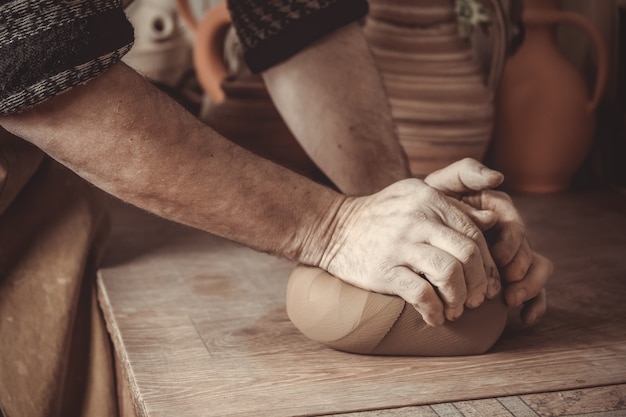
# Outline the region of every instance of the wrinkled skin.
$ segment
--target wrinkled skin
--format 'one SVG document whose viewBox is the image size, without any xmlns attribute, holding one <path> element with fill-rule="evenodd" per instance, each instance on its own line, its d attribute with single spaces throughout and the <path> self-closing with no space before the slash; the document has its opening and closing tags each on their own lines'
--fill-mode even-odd
<svg viewBox="0 0 626 417">
<path fill-rule="evenodd" d="M 504 192 L 492 190 L 502 182 L 503 178 L 501 174 L 485 167 L 474 159 L 464 159 L 431 174 L 424 181 L 430 185 L 476 209 L 492 211 L 498 217 L 492 228 L 485 227 L 492 257 L 499 269 L 503 282 L 505 299 L 508 305 L 515 307 L 523 305 L 521 320 L 529 326 L 545 313 L 547 305 L 545 286 L 553 270 L 551 261 L 532 250 L 526 236 L 524 222 L 514 205 L 512 199 Z"/>
<path fill-rule="evenodd" d="M 398 295 L 413 305 L 430 325 L 441 325 L 446 319 L 454 320 L 462 314 L 464 307 L 477 307 L 487 298 L 493 298 L 500 291 L 500 280 L 497 267 L 491 256 L 483 233 L 475 223 L 479 218 L 482 223 L 494 223 L 493 213 L 474 209 L 468 206 L 464 210 L 449 201 L 444 195 L 418 179 L 408 179 L 396 183 L 369 197 L 349 198 L 340 211 L 340 217 L 334 237 L 320 264 L 322 268 L 358 287 L 378 292 Z"/>
</svg>

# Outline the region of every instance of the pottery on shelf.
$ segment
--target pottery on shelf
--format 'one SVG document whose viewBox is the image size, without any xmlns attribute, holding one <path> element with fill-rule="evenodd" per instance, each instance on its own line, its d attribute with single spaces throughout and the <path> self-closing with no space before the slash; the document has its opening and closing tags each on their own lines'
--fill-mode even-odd
<svg viewBox="0 0 626 417">
<path fill-rule="evenodd" d="M 502 11 L 497 1 L 464 0 L 463 5 L 476 8 L 476 13 L 480 12 L 490 31 L 490 59 L 486 68 L 479 58 L 471 37 L 462 33 L 457 11 L 458 4 L 453 0 L 372 0 L 364 30 L 385 85 L 401 144 L 408 155 L 413 175 L 422 177 L 459 159 L 470 157 L 480 160 L 485 156 L 493 131 L 495 89 L 498 83 L 506 51 L 506 34 Z"/>
<path fill-rule="evenodd" d="M 192 55 L 191 43 L 182 25 L 173 2 L 166 0 L 135 0 L 124 10 L 135 30 L 135 41 L 133 47 L 123 58 L 124 62 L 144 75 L 150 80 L 169 87 L 177 87 L 181 81 L 192 68 Z"/>
<path fill-rule="evenodd" d="M 243 61 L 238 40 L 231 23 L 231 18 L 225 2 L 221 2 L 208 9 L 201 20 L 195 21 L 189 7 L 187 0 L 177 0 L 179 12 L 194 34 L 193 60 L 199 82 L 207 96 L 200 115 L 200 119 L 228 139 L 254 153 L 284 166 L 317 181 L 324 182 L 328 181 L 302 148 L 285 123 L 272 101 L 261 76 L 252 74 Z"/>
<path fill-rule="evenodd" d="M 583 16 L 574 12 L 560 11 L 556 0 L 527 0 L 523 16 L 526 32 L 524 41 L 519 49 L 506 63 L 499 93 L 497 97 L 498 108 L 496 127 L 491 158 L 493 166 L 505 174 L 505 187 L 511 191 L 531 193 L 551 193 L 567 190 L 575 173 L 582 165 L 592 145 L 595 127 L 595 110 L 600 101 L 606 83 L 608 67 L 608 57 L 606 47 L 599 31 Z M 560 51 L 556 39 L 556 28 L 561 24 L 573 25 L 588 35 L 594 45 L 597 61 L 597 72 L 594 89 L 591 93 L 582 74 Z"/>
</svg>

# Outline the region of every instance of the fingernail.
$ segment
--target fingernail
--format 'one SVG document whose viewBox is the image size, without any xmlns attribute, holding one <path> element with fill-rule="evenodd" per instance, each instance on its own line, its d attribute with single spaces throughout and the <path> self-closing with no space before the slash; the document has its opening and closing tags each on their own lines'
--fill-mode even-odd
<svg viewBox="0 0 626 417">
<path fill-rule="evenodd" d="M 514 270 L 514 269 L 508 274 L 507 279 L 507 281 L 510 282 L 518 282 L 522 280 L 524 276 L 522 271 L 520 270 Z"/>
<path fill-rule="evenodd" d="M 491 210 L 480 210 L 477 212 L 481 219 L 481 221 L 487 225 L 492 225 L 496 223 L 497 221 L 497 216 L 495 212 Z"/>
<path fill-rule="evenodd" d="M 443 325 L 445 322 L 445 316 L 444 318 L 443 315 L 436 318 L 432 318 L 429 320 L 425 320 L 429 326 L 433 327 L 437 327 Z"/>
<path fill-rule="evenodd" d="M 482 166 L 480 170 L 481 173 L 485 175 L 490 175 L 495 176 L 495 175 L 504 177 L 502 176 L 504 175 L 500 172 L 489 168 L 485 166 Z"/>
<path fill-rule="evenodd" d="M 446 312 L 446 318 L 450 321 L 454 321 L 459 318 L 462 314 L 464 309 L 462 305 L 455 308 L 448 308 Z"/>
<path fill-rule="evenodd" d="M 528 326 L 530 326 L 534 324 L 537 318 L 538 317 L 534 314 L 531 314 L 527 317 L 525 325 Z"/>
<path fill-rule="evenodd" d="M 466 304 L 467 307 L 472 309 L 477 307 L 481 305 L 483 303 L 485 296 L 484 294 L 477 294 L 479 295 L 473 297 L 472 299 L 467 301 Z"/>
<path fill-rule="evenodd" d="M 515 294 L 515 307 L 520 306 L 525 300 L 526 302 L 527 292 L 526 290 L 522 288 L 523 289 L 518 289 Z"/>
<path fill-rule="evenodd" d="M 490 280 L 488 288 L 488 292 L 487 297 L 490 299 L 496 296 L 500 291 L 501 287 L 501 283 L 500 276 L 497 270 L 497 268 L 493 268 L 490 272 Z"/>
<path fill-rule="evenodd" d="M 494 292 L 494 296 L 498 294 L 500 292 L 501 288 L 501 283 L 500 278 L 496 278 L 495 280 L 494 278 L 494 285 L 493 283 Z"/>
<path fill-rule="evenodd" d="M 443 310 L 441 313 L 427 314 L 421 312 L 417 304 L 413 304 L 413 306 L 418 312 L 422 317 L 426 324 L 432 327 L 436 327 L 444 324 L 446 319 Z"/>
<path fill-rule="evenodd" d="M 490 284 L 488 298 L 492 298 L 496 296 L 500 292 L 501 288 L 501 284 L 499 279 L 493 279 Z"/>
</svg>

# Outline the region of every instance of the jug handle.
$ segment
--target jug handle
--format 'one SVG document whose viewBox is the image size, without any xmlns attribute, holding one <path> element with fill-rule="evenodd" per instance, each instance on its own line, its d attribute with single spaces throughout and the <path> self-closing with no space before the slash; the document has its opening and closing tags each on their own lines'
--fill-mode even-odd
<svg viewBox="0 0 626 417">
<path fill-rule="evenodd" d="M 176 9 L 179 16 L 184 22 L 194 35 L 197 31 L 197 20 L 195 17 L 188 0 L 176 0 Z"/>
<path fill-rule="evenodd" d="M 533 23 L 544 24 L 551 24 L 568 23 L 575 26 L 588 35 L 595 47 L 597 63 L 597 72 L 594 92 L 587 106 L 590 111 L 594 111 L 599 104 L 606 87 L 609 65 L 607 48 L 601 34 L 596 27 L 580 14 L 575 12 L 561 11 L 543 11 L 539 12 L 531 11 L 525 11 L 523 19 Z"/>
<path fill-rule="evenodd" d="M 193 60 L 200 85 L 213 102 L 222 103 L 225 99 L 225 94 L 221 86 L 222 81 L 227 77 L 228 73 L 224 59 L 224 41 L 227 31 L 231 24 L 231 17 L 225 0 L 220 2 L 206 11 L 202 19 L 198 21 L 194 18 L 187 0 L 177 0 L 177 9 L 180 16 L 187 24 L 196 37 L 193 50 Z"/>
</svg>

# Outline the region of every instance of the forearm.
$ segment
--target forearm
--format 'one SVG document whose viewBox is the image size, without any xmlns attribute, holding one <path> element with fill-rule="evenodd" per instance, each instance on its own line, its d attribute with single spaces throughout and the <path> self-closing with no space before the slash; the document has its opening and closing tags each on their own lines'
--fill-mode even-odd
<svg viewBox="0 0 626 417">
<path fill-rule="evenodd" d="M 263 251 L 314 265 L 325 244 L 324 232 L 332 229 L 331 223 L 344 198 L 338 194 L 248 152 L 226 140 L 207 127 L 123 64 L 118 64 L 100 77 L 22 113 L 0 118 L 3 127 L 33 143 L 95 185 L 128 202 L 166 218 L 223 236 Z"/>
<path fill-rule="evenodd" d="M 304 148 L 327 176 L 345 193 L 360 195 L 375 192 L 398 180 L 410 177 L 407 160 L 396 136 L 388 102 L 381 79 L 361 30 L 357 23 L 352 23 L 324 37 L 287 60 L 272 67 L 262 74 L 275 104 L 288 125 Z"/>
</svg>

